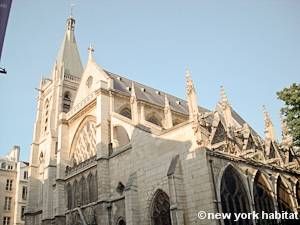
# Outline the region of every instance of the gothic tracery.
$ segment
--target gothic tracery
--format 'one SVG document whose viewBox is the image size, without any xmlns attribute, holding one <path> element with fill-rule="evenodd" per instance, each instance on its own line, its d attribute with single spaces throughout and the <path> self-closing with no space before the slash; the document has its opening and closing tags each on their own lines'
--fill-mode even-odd
<svg viewBox="0 0 300 225">
<path fill-rule="evenodd" d="M 89 120 L 84 123 L 76 133 L 72 147 L 71 159 L 73 163 L 73 165 L 76 165 L 90 158 L 95 155 L 96 155 L 96 141 L 95 137 L 96 131 L 95 126 L 95 122 L 91 120 Z"/>
</svg>

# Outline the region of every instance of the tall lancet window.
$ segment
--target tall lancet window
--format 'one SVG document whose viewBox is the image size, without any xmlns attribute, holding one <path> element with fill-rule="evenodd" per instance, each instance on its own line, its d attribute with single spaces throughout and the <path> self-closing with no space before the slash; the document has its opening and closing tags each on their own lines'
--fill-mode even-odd
<svg viewBox="0 0 300 225">
<path fill-rule="evenodd" d="M 44 116 L 43 120 L 44 119 L 43 124 L 44 126 L 43 125 L 43 130 L 44 134 L 48 129 L 49 111 L 49 99 L 46 99 L 44 106 Z"/>
<path fill-rule="evenodd" d="M 222 209 L 223 213 L 229 213 L 233 215 L 235 213 L 245 213 L 250 212 L 250 207 L 246 191 L 243 185 L 243 183 L 238 173 L 232 166 L 228 166 L 225 171 L 222 178 L 221 183 L 221 201 Z M 243 220 L 234 221 L 234 217 L 231 217 L 231 219 L 225 219 L 224 222 L 225 225 L 252 225 L 252 221 L 247 219 Z"/>
<path fill-rule="evenodd" d="M 267 182 L 264 177 L 260 172 L 258 172 L 255 177 L 253 189 L 254 196 L 255 210 L 258 213 L 262 213 L 262 211 L 266 212 L 267 213 L 272 213 L 274 212 L 274 208 L 272 190 L 267 184 Z M 256 224 L 260 225 L 269 224 L 271 225 L 276 224 L 276 220 L 270 220 L 272 219 L 268 220 L 257 220 Z"/>
<path fill-rule="evenodd" d="M 170 202 L 169 198 L 167 194 L 161 190 L 157 190 L 155 194 L 152 202 L 150 216 L 151 214 L 152 225 L 171 225 L 170 208 Z"/>
<path fill-rule="evenodd" d="M 69 112 L 69 111 L 71 107 L 71 101 L 72 101 L 70 92 L 68 91 L 67 90 L 64 94 L 63 99 L 62 111 L 66 113 Z"/>
</svg>

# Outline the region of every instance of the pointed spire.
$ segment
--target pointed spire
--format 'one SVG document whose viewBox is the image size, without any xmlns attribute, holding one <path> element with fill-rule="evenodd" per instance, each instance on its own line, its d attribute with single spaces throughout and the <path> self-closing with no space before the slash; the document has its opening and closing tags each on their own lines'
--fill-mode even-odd
<svg viewBox="0 0 300 225">
<path fill-rule="evenodd" d="M 220 86 L 220 99 L 218 103 L 219 107 L 220 108 L 225 120 L 226 125 L 228 128 L 234 126 L 234 124 L 231 109 L 227 96 L 225 90 L 224 86 Z"/>
<path fill-rule="evenodd" d="M 172 115 L 170 106 L 169 101 L 167 95 L 165 95 L 165 99 L 164 114 L 164 128 L 167 129 L 171 128 L 173 125 Z"/>
<path fill-rule="evenodd" d="M 132 80 L 131 89 L 131 100 L 135 100 L 136 102 L 136 96 L 134 83 Z"/>
<path fill-rule="evenodd" d="M 131 89 L 131 95 L 130 100 L 131 110 L 132 120 L 135 125 L 139 123 L 139 119 L 138 108 L 137 99 L 136 95 L 134 82 L 132 82 Z"/>
<path fill-rule="evenodd" d="M 221 85 L 220 88 L 220 102 L 223 108 L 224 106 L 224 108 L 230 105 L 226 94 L 225 89 L 223 85 Z"/>
<path fill-rule="evenodd" d="M 293 144 L 293 139 L 289 132 L 286 120 L 284 119 L 282 115 L 280 116 L 281 122 L 282 138 L 282 144 L 284 148 L 289 149 Z"/>
<path fill-rule="evenodd" d="M 275 133 L 274 127 L 269 114 L 266 109 L 265 105 L 263 105 L 264 122 L 265 124 L 265 133 L 266 139 L 273 141 L 275 141 L 276 138 Z"/>
<path fill-rule="evenodd" d="M 91 43 L 88 49 L 88 60 L 90 61 L 94 60 L 93 57 L 94 48 L 92 44 Z"/>
<path fill-rule="evenodd" d="M 185 77 L 186 75 L 186 86 L 187 98 L 189 110 L 189 118 L 192 119 L 193 119 L 198 116 L 199 113 L 197 100 L 197 96 L 193 82 L 191 76 L 191 74 L 188 68 L 186 71 Z"/>
<path fill-rule="evenodd" d="M 83 71 L 83 67 L 81 61 L 75 38 L 74 32 L 75 28 L 75 20 L 72 15 L 67 20 L 65 35 L 57 56 L 56 61 L 59 67 L 64 66 L 64 71 L 62 71 L 63 75 L 66 74 L 81 77 Z"/>
</svg>

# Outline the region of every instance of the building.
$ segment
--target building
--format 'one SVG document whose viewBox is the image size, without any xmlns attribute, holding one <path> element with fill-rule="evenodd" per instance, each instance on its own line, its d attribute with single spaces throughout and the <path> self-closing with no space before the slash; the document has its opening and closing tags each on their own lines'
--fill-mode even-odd
<svg viewBox="0 0 300 225">
<path fill-rule="evenodd" d="M 83 68 L 74 35 L 75 19 L 71 16 L 67 21 L 65 35 L 51 73 L 51 78 L 42 79 L 40 83 L 29 170 L 29 200 L 25 215 L 27 225 L 72 225 L 154 225 L 235 224 L 263 224 L 260 220 L 242 220 L 236 223 L 231 220 L 219 220 L 199 219 L 198 212 L 268 212 L 280 211 L 297 212 L 300 202 L 299 159 L 292 146 L 291 138 L 283 125 L 283 140 L 280 144 L 276 139 L 272 122 L 268 113 L 264 111 L 265 137 L 260 137 L 251 127 L 230 105 L 223 88 L 221 90 L 221 97 L 214 110 L 209 110 L 198 106 L 196 91 L 189 71 L 186 72 L 186 100 L 181 99 L 106 70 L 96 63 L 93 57 L 94 48 L 88 48 L 88 61 Z M 281 220 L 283 224 L 291 224 L 295 220 Z M 280 220 L 270 220 L 274 225 Z"/>
<path fill-rule="evenodd" d="M 25 223 L 25 219 L 24 215 L 25 211 L 25 208 L 27 201 L 28 171 L 28 167 L 29 163 L 27 162 L 20 161 L 19 157 L 20 155 L 20 150 L 19 146 L 14 146 L 10 152 L 4 157 L 0 158 L 0 188 L 1 192 L 0 197 L 0 224 L 7 225 L 21 225 Z"/>
</svg>

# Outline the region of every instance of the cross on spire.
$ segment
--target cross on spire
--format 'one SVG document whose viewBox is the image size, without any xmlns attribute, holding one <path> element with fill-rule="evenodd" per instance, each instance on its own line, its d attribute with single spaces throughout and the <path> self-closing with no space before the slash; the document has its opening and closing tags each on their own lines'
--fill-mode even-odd
<svg viewBox="0 0 300 225">
<path fill-rule="evenodd" d="M 93 57 L 94 48 L 92 44 L 91 43 L 88 49 L 88 53 L 89 57 L 90 60 L 94 58 Z"/>
<path fill-rule="evenodd" d="M 76 4 L 72 2 L 74 1 L 71 0 L 70 3 L 70 15 L 71 19 L 73 16 L 74 8 Z"/>
</svg>

